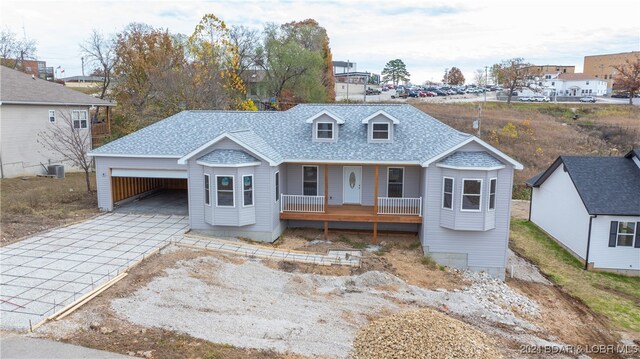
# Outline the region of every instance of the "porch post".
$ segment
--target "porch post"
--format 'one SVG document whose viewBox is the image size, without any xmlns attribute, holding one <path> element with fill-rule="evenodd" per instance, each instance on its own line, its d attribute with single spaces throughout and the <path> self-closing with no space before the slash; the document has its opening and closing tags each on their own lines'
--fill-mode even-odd
<svg viewBox="0 0 640 359">
<path fill-rule="evenodd" d="M 328 210 L 328 197 L 329 199 L 328 192 L 328 164 L 325 163 L 324 168 L 324 204 L 325 214 Z"/>
<path fill-rule="evenodd" d="M 373 244 L 377 244 L 377 227 L 378 199 L 378 195 L 379 173 L 379 165 L 376 164 L 374 168 L 374 216 L 376 216 L 376 219 L 373 224 Z"/>
<path fill-rule="evenodd" d="M 324 240 L 327 241 L 328 241 L 328 223 L 326 220 L 324 223 Z"/>
</svg>

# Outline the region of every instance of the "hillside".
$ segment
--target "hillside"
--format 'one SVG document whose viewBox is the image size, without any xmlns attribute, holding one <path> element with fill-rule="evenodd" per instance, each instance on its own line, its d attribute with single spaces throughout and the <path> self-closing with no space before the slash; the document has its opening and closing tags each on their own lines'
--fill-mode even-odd
<svg viewBox="0 0 640 359">
<path fill-rule="evenodd" d="M 481 126 L 482 134 L 481 138 L 521 162 L 526 168 L 522 171 L 516 171 L 514 198 L 528 198 L 528 192 L 524 186 L 526 180 L 544 170 L 560 155 L 579 155 L 618 156 L 623 155 L 631 149 L 640 147 L 640 108 L 626 105 L 538 104 L 514 104 L 510 107 L 502 103 L 489 102 L 483 105 Z M 459 130 L 469 133 L 477 133 L 472 126 L 473 121 L 478 115 L 478 103 L 463 103 L 439 104 L 422 102 L 412 104 L 434 117 Z M 579 117 L 574 120 L 574 114 Z"/>
</svg>

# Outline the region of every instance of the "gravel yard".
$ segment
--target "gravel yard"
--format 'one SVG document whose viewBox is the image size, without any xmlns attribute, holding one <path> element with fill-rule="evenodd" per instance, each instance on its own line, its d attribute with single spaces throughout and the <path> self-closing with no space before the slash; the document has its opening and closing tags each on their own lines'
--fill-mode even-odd
<svg viewBox="0 0 640 359">
<path fill-rule="evenodd" d="M 212 342 L 313 356 L 319 355 L 344 357 L 349 354 L 357 330 L 373 319 L 404 310 L 428 307 L 437 308 L 446 313 L 464 318 L 471 323 L 485 323 L 487 327 L 496 326 L 517 328 L 535 333 L 539 329 L 524 318 L 539 316 L 536 303 L 512 290 L 505 283 L 481 274 L 465 274 L 472 284 L 466 289 L 450 291 L 443 289 L 430 290 L 410 285 L 394 275 L 378 271 L 370 271 L 357 275 L 335 276 L 283 271 L 268 267 L 258 260 L 249 260 L 213 255 L 178 262 L 129 296 L 112 300 L 111 309 L 118 315 L 137 325 L 148 327 L 156 327 L 183 333 Z M 527 336 L 527 343 L 531 343 L 531 337 Z"/>
</svg>

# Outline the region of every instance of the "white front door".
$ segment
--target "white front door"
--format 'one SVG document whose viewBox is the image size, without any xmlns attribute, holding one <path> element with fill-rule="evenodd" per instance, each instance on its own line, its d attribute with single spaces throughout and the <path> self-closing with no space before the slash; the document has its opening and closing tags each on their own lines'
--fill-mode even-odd
<svg viewBox="0 0 640 359">
<path fill-rule="evenodd" d="M 343 203 L 356 204 L 361 204 L 361 190 L 362 172 L 362 168 L 358 166 L 343 166 Z"/>
</svg>

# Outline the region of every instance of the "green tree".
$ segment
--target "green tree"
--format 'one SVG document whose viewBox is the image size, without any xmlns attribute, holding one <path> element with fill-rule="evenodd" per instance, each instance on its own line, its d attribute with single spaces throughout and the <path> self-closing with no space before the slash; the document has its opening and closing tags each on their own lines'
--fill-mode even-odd
<svg viewBox="0 0 640 359">
<path fill-rule="evenodd" d="M 382 71 L 383 82 L 391 81 L 395 86 L 401 81 L 405 82 L 410 80 L 410 73 L 408 72 L 404 63 L 401 59 L 396 59 L 388 62 Z"/>
<path fill-rule="evenodd" d="M 443 83 L 449 84 L 452 85 L 462 85 L 465 83 L 465 79 L 460 69 L 456 67 L 452 67 L 445 75 L 443 79 Z"/>
</svg>

